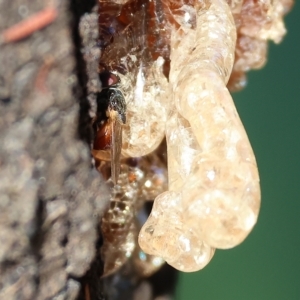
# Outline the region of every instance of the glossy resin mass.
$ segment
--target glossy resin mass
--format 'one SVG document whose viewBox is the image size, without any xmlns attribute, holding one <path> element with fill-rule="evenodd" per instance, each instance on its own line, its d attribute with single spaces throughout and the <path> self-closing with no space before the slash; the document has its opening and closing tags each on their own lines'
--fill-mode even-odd
<svg viewBox="0 0 300 300">
<path fill-rule="evenodd" d="M 100 77 L 108 73 L 108 83 L 102 82 L 104 88 L 110 88 L 109 79 L 113 82 L 118 78 L 118 90 L 124 97 L 126 105 L 126 124 L 121 124 L 122 138 L 117 146 L 109 131 L 107 144 L 101 151 L 107 151 L 105 155 L 98 155 L 99 148 L 93 151 L 99 169 L 109 181 L 111 165 L 115 169 L 116 157 L 110 162 L 113 147 L 120 147 L 120 173 L 112 190 L 111 205 L 102 222 L 104 241 L 102 253 L 105 263 L 105 275 L 110 274 L 123 265 L 128 258 L 132 259 L 140 273 L 149 275 L 161 265 L 162 258 L 177 269 L 188 272 L 201 269 L 210 261 L 216 248 L 226 249 L 241 244 L 256 223 L 260 205 L 259 179 L 256 162 L 247 136 L 234 105 L 228 89 L 235 90 L 243 88 L 246 83 L 245 71 L 262 67 L 266 60 L 267 40 L 280 41 L 285 32 L 282 18 L 292 5 L 291 1 L 225 1 L 221 0 L 201 1 L 136 1 L 99 1 L 99 43 L 102 53 L 99 65 Z M 155 199 L 151 215 L 141 229 L 137 244 L 137 234 L 144 221 L 143 202 Z M 98 98 L 98 116 L 104 116 L 101 125 L 111 121 L 106 109 Z M 163 144 L 157 149 L 166 137 L 167 147 Z M 166 168 L 168 164 L 168 186 Z"/>
</svg>

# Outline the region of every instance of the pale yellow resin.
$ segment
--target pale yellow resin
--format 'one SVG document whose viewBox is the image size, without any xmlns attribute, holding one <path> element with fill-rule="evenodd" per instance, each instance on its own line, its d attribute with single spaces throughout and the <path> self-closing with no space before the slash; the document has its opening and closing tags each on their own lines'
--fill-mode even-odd
<svg viewBox="0 0 300 300">
<path fill-rule="evenodd" d="M 162 0 L 165 19 L 160 34 L 171 32 L 171 68 L 168 81 L 163 71 L 164 59 L 160 56 L 155 62 L 139 60 L 134 50 L 121 59 L 124 66 L 136 66 L 124 75 L 117 72 L 120 78 L 120 89 L 125 97 L 127 105 L 127 122 L 123 129 L 122 157 L 140 157 L 153 152 L 166 135 L 168 163 L 168 191 L 166 191 L 166 173 L 155 172 L 153 160 L 145 169 L 133 168 L 122 164 L 119 185 L 113 189 L 110 208 L 102 220 L 102 230 L 104 234 L 104 245 L 101 250 L 105 263 L 105 275 L 113 273 L 131 257 L 136 272 L 142 276 L 148 276 L 157 270 L 164 260 L 177 269 L 188 272 L 200 270 L 208 264 L 217 248 L 226 249 L 240 244 L 247 236 L 257 221 L 260 204 L 260 190 L 257 166 L 249 141 L 226 86 L 230 76 L 234 87 L 243 87 L 246 82 L 244 71 L 262 67 L 266 61 L 267 39 L 278 43 L 286 32 L 282 18 L 292 5 L 292 0 L 215 0 L 193 1 L 178 1 L 170 8 L 171 2 Z M 152 199 L 156 196 L 151 214 L 142 228 L 139 237 L 140 249 L 136 244 L 136 236 L 140 223 L 135 219 L 145 200 Z M 111 0 L 122 5 L 129 0 Z M 140 40 L 147 38 L 144 32 Z M 169 43 L 168 33 L 164 38 Z"/>
<path fill-rule="evenodd" d="M 170 104 L 173 108 L 171 116 L 166 125 L 166 131 L 168 150 L 169 191 L 158 196 L 155 200 L 151 215 L 140 232 L 139 241 L 141 248 L 147 253 L 161 256 L 170 264 L 176 268 L 186 272 L 199 270 L 209 262 L 216 248 L 224 249 L 234 247 L 243 241 L 256 223 L 260 205 L 260 195 L 259 178 L 255 158 L 246 134 L 226 86 L 233 66 L 236 37 L 236 30 L 230 9 L 224 0 L 212 0 L 196 11 L 197 27 L 193 29 L 183 22 L 179 30 L 173 30 L 171 47 Z"/>
</svg>

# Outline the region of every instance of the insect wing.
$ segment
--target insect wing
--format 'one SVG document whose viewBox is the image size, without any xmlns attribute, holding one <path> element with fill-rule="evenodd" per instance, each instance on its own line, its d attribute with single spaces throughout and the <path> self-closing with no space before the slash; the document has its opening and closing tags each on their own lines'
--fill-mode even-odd
<svg viewBox="0 0 300 300">
<path fill-rule="evenodd" d="M 122 125 L 119 120 L 115 119 L 114 118 L 111 125 L 112 129 L 111 136 L 111 177 L 114 184 L 117 184 L 118 179 L 120 171 L 120 163 L 122 144 Z"/>
</svg>

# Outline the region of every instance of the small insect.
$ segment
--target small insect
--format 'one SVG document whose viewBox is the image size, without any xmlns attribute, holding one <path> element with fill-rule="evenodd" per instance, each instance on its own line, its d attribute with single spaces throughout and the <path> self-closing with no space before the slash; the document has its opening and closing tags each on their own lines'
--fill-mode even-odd
<svg viewBox="0 0 300 300">
<path fill-rule="evenodd" d="M 120 163 L 122 143 L 122 127 L 126 122 L 126 104 L 125 99 L 122 93 L 118 88 L 118 84 L 120 83 L 120 79 L 117 75 L 106 71 L 99 74 L 100 79 L 102 83 L 102 90 L 97 97 L 97 116 L 93 126 L 96 133 L 95 136 L 93 148 L 93 155 L 96 161 L 98 160 L 111 161 L 111 178 L 114 184 L 117 184 L 120 171 Z"/>
</svg>

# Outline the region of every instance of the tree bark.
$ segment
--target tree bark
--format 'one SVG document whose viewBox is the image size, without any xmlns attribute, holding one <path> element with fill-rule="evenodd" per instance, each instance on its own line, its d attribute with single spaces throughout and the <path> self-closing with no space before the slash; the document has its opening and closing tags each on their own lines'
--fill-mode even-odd
<svg viewBox="0 0 300 300">
<path fill-rule="evenodd" d="M 91 138 L 89 122 L 86 67 L 83 59 L 79 57 L 80 49 L 78 30 L 78 23 L 81 15 L 90 9 L 94 3 L 90 2 L 80 6 L 67 0 L 47 2 L 35 0 L 0 1 L 0 33 L 2 41 L 0 53 L 0 241 L 0 299 L 76 299 L 80 288 L 79 280 L 88 270 L 95 254 L 98 223 L 108 202 L 108 193 L 106 187 L 97 171 L 91 165 L 91 158 L 89 144 Z M 45 26 L 11 42 L 5 35 L 6 30 L 24 20 L 32 20 L 36 13 L 43 12 L 48 5 L 57 11 L 57 17 Z M 26 25 L 20 23 L 19 32 Z"/>
</svg>

